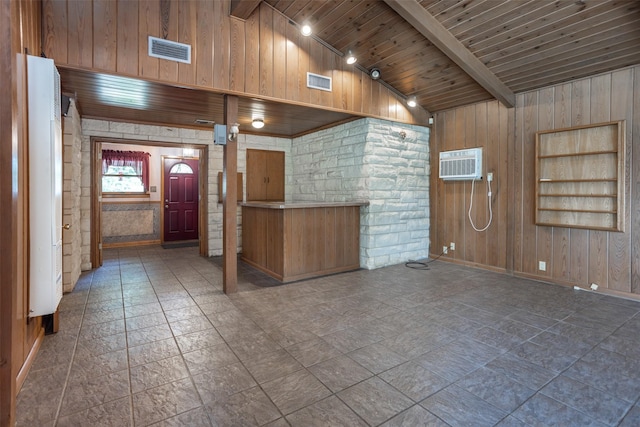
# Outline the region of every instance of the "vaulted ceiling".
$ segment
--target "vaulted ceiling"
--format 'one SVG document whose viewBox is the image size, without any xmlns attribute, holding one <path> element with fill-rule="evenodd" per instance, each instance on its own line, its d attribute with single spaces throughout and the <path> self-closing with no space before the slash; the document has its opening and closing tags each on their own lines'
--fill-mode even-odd
<svg viewBox="0 0 640 427">
<path fill-rule="evenodd" d="M 295 24 L 309 24 L 313 30 L 313 37 L 341 55 L 350 50 L 358 57 L 357 66 L 367 72 L 374 68 L 380 69 L 382 83 L 404 96 L 416 96 L 419 104 L 431 113 L 494 98 L 512 107 L 515 101 L 515 94 L 640 63 L 640 0 L 316 0 L 262 0 Z M 110 106 L 107 118 L 152 123 L 187 125 L 209 108 L 211 118 L 221 107 L 221 99 L 218 95 L 144 82 L 144 88 L 132 89 L 154 93 L 148 108 L 136 111 L 134 116 L 123 106 Z M 269 130 L 273 135 L 292 136 L 354 118 L 348 114 L 297 107 L 289 108 L 276 103 L 244 98 L 240 103 L 240 119 L 245 119 L 243 109 L 259 107 L 279 121 Z M 63 88 L 77 93 L 84 115 L 100 117 L 107 113 L 97 94 L 113 85 L 126 84 L 126 80 L 111 76 L 111 80 L 78 70 L 62 70 Z M 231 0 L 231 13 L 240 18 L 249 14 L 260 4 L 260 0 Z"/>
</svg>

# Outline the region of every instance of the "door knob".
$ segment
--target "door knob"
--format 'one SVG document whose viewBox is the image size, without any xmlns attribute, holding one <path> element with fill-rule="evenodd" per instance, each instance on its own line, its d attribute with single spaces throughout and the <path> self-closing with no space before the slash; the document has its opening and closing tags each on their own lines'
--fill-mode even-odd
<svg viewBox="0 0 640 427">
<path fill-rule="evenodd" d="M 64 224 L 62 227 L 63 229 L 68 230 L 70 229 L 71 225 L 69 224 Z"/>
<path fill-rule="evenodd" d="M 165 208 L 168 208 L 170 206 L 167 204 L 165 204 Z"/>
</svg>

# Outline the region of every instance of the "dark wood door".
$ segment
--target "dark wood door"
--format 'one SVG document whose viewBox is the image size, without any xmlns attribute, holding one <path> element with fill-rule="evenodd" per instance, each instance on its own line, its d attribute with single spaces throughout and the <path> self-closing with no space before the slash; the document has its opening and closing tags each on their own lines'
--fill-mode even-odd
<svg viewBox="0 0 640 427">
<path fill-rule="evenodd" d="M 177 241 L 198 239 L 199 235 L 198 230 L 198 159 L 173 159 L 165 158 L 164 164 L 164 241 Z"/>
</svg>

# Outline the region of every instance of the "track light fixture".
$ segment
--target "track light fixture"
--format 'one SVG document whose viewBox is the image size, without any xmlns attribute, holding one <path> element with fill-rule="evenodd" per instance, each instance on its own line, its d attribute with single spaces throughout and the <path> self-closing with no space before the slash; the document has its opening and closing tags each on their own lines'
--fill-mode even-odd
<svg viewBox="0 0 640 427">
<path fill-rule="evenodd" d="M 304 24 L 301 28 L 301 34 L 304 36 L 309 36 L 312 34 L 312 30 L 310 26 L 308 24 Z"/>
<path fill-rule="evenodd" d="M 417 100 L 415 96 L 412 96 L 407 99 L 407 105 L 412 108 L 416 106 L 417 104 Z"/>
<path fill-rule="evenodd" d="M 372 68 L 370 71 L 370 76 L 372 80 L 378 80 L 381 76 L 381 72 L 379 68 Z"/>
<path fill-rule="evenodd" d="M 356 63 L 357 59 L 353 54 L 351 50 L 349 50 L 345 56 L 346 62 L 347 64 L 351 65 L 355 63 Z"/>
</svg>

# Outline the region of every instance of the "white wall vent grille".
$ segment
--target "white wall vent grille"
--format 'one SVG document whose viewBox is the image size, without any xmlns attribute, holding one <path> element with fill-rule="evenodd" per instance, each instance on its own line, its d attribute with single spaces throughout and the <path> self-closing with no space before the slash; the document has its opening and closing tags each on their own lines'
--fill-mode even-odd
<svg viewBox="0 0 640 427">
<path fill-rule="evenodd" d="M 332 78 L 308 72 L 307 73 L 307 87 L 310 88 L 322 90 L 332 92 Z"/>
<path fill-rule="evenodd" d="M 474 180 L 482 178 L 482 148 L 474 148 L 468 149 L 440 152 L 439 157 L 439 177 L 444 180 Z"/>
<path fill-rule="evenodd" d="M 171 41 L 149 36 L 149 40 L 148 45 L 149 45 L 148 52 L 149 56 L 185 63 L 191 63 L 191 46 L 186 44 Z"/>
</svg>

